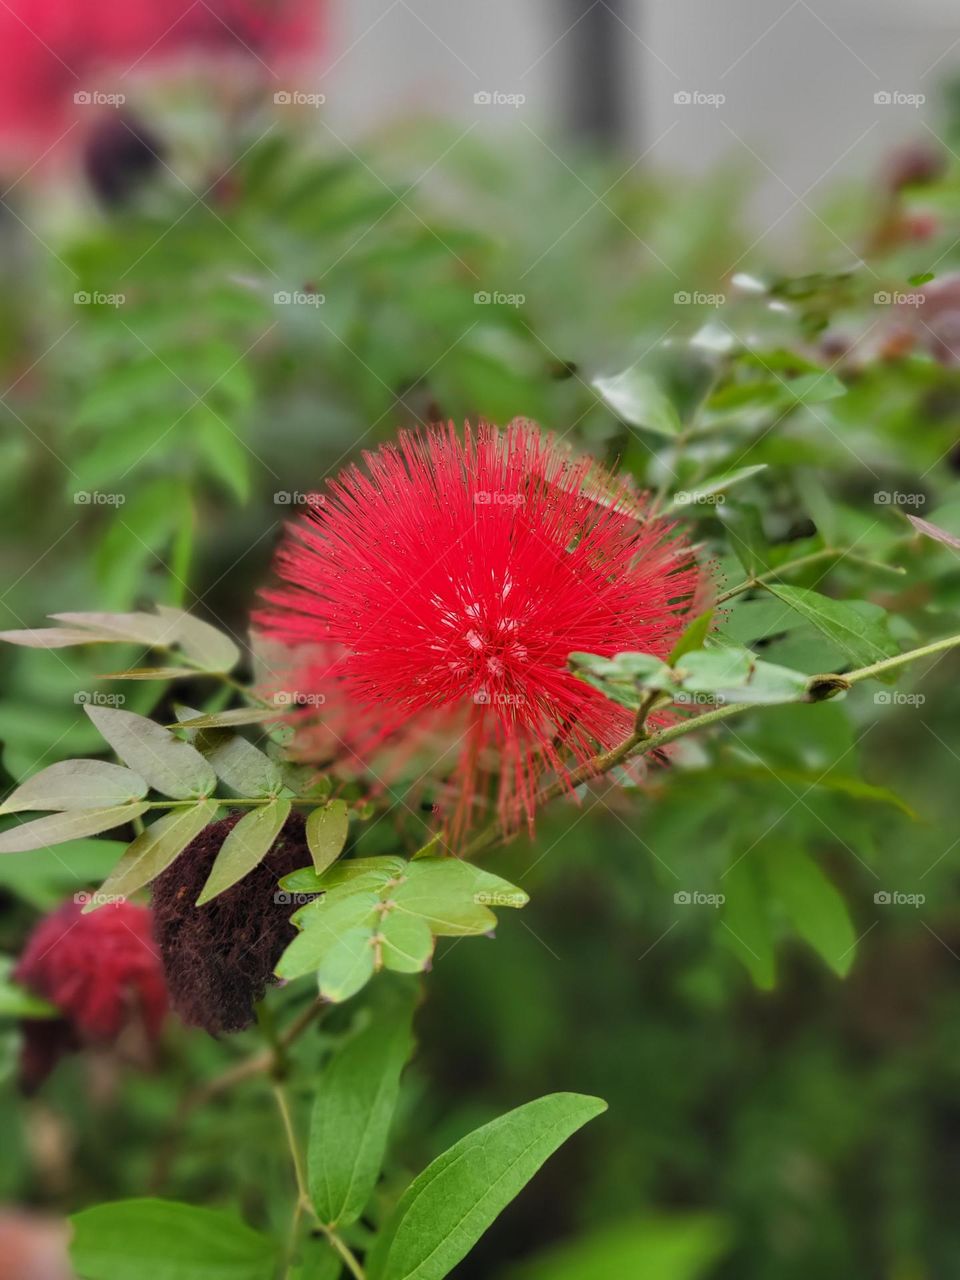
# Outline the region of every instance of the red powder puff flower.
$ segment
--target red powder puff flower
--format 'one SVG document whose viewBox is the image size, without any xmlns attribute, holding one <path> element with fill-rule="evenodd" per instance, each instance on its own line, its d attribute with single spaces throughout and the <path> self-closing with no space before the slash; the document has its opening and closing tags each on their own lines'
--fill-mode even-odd
<svg viewBox="0 0 960 1280">
<path fill-rule="evenodd" d="M 274 80 L 277 62 L 307 55 L 317 47 L 320 0 L 123 0 L 20 0 L 0 6 L 0 144 L 6 152 L 18 152 L 22 159 L 35 160 L 69 131 L 68 146 L 74 147 L 97 118 L 116 118 L 116 106 L 108 103 L 98 110 L 95 94 L 129 93 L 130 75 L 161 63 L 198 54 L 235 58 Z"/>
<path fill-rule="evenodd" d="M 167 993 L 160 961 L 152 936 L 151 914 L 147 909 L 125 902 L 105 905 L 86 915 L 80 901 L 70 901 L 40 921 L 32 933 L 14 970 L 14 979 L 31 992 L 55 1006 L 62 1016 L 58 1019 L 25 1021 L 21 1076 L 28 1089 L 37 1087 L 64 1053 L 87 1044 L 111 1044 L 129 1024 L 139 1023 L 152 1042 L 158 1037 L 167 1009 Z"/>
<path fill-rule="evenodd" d="M 452 426 L 400 437 L 398 444 L 365 455 L 366 473 L 353 465 L 329 485 L 328 494 L 291 528 L 275 564 L 281 585 L 263 593 L 268 605 L 254 620 L 270 639 L 329 653 L 327 664 L 313 659 L 303 669 L 298 695 L 333 690 L 328 704 L 346 709 L 345 737 L 357 754 L 404 733 L 414 738 L 447 724 L 447 769 L 455 762 L 460 796 L 452 833 L 462 835 L 479 792 L 481 776 L 498 765 L 497 806 L 506 830 L 532 820 L 538 779 L 548 770 L 567 778 L 569 759 L 580 762 L 624 739 L 631 727 L 630 714 L 570 674 L 566 661 L 573 650 L 608 656 L 625 650 L 667 655 L 688 618 L 700 578 L 688 544 L 668 524 L 652 518 L 625 478 L 616 479 L 589 458 L 579 460 L 532 424 L 517 421 L 504 432 L 484 423 L 459 441 Z M 454 731 L 462 738 L 454 755 L 449 744 Z"/>
</svg>

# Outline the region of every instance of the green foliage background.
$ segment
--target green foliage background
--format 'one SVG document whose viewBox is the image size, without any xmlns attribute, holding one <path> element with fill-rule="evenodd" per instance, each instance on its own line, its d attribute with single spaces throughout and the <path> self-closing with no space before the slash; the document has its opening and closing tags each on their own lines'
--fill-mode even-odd
<svg viewBox="0 0 960 1280">
<path fill-rule="evenodd" d="M 957 629 L 960 577 L 953 549 L 921 539 L 882 493 L 915 495 L 908 508 L 960 534 L 956 460 L 960 375 L 921 354 L 886 359 L 868 335 L 893 323 L 873 294 L 958 263 L 957 174 L 903 198 L 941 218 L 936 242 L 906 242 L 853 267 L 843 244 L 870 244 L 875 202 L 858 190 L 840 196 L 798 248 L 742 263 L 769 285 L 764 295 L 734 294 L 728 273 L 753 238 L 740 215 L 747 179 L 727 169 L 694 187 L 581 154 L 573 173 L 518 144 L 492 148 L 424 122 L 348 147 L 309 142 L 284 118 L 185 118 L 162 102 L 156 109 L 176 147 L 163 170 L 125 211 L 102 215 L 75 193 L 53 217 L 39 188 L 17 192 L 42 244 L 11 215 L 2 220 L 0 522 L 3 534 L 0 627 L 38 626 L 50 611 L 177 603 L 244 636 L 246 616 L 291 505 L 275 496 L 315 490 L 345 461 L 420 420 L 533 417 L 670 496 L 753 465 L 721 503 L 679 501 L 724 589 L 804 555 L 853 548 L 789 576 L 789 583 L 884 609 L 882 624 L 905 647 Z M 384 1198 L 465 1131 L 528 1098 L 562 1088 L 602 1096 L 611 1112 L 555 1158 L 455 1274 L 562 1280 L 623 1273 L 639 1247 L 653 1278 L 932 1277 L 954 1274 L 960 1262 L 952 1179 L 960 1154 L 960 923 L 956 895 L 957 659 L 948 657 L 896 687 L 926 701 L 899 701 L 871 683 L 839 703 L 760 710 L 699 743 L 637 792 L 591 791 L 580 810 L 560 802 L 543 815 L 536 844 L 520 839 L 487 864 L 531 893 L 532 907 L 501 921 L 497 942 L 442 945 L 417 1024 L 419 1053 L 405 1081 Z M 251 1036 L 220 1044 L 172 1025 L 159 1073 L 126 1076 L 106 1099 L 89 1090 L 83 1062 L 65 1063 L 38 1102 L 23 1103 L 7 1081 L 0 1103 L 7 1148 L 0 1197 L 64 1211 L 149 1190 L 180 1093 L 253 1048 Z M 195 1112 L 155 1191 L 273 1225 L 286 1213 L 286 1157 L 265 1086 L 256 1082 Z M 3 652 L 0 737 L 9 785 L 51 760 L 102 750 L 76 691 L 123 692 L 132 711 L 163 707 L 164 686 L 98 683 L 103 654 Z M 118 846 L 94 839 L 48 854 L 4 855 L 0 949 L 15 954 L 37 913 L 107 873 Z M 773 661 L 811 673 L 840 667 L 848 656 L 808 622 L 771 614 L 772 596 L 728 602 L 722 628 Z M 416 847 L 423 834 L 398 820 L 358 837 L 364 855 Z M 40 1110 L 55 1117 L 65 1167 L 53 1171 L 27 1142 Z M 357 1016 L 347 1005 L 296 1049 L 307 1069 Z M 592 382 L 630 367 L 629 406 L 603 398 Z M 863 358 L 825 355 L 823 331 L 863 338 Z M 677 290 L 726 293 L 721 309 L 675 304 Z M 676 903 L 677 892 L 726 895 L 724 907 Z M 522 306 L 476 303 L 476 292 L 523 293 Z M 123 305 L 75 303 L 79 293 L 125 295 Z M 323 305 L 275 303 L 282 293 L 323 294 Z M 924 896 L 919 906 L 874 901 L 882 893 Z M 669 397 L 665 414 L 637 373 Z"/>
</svg>

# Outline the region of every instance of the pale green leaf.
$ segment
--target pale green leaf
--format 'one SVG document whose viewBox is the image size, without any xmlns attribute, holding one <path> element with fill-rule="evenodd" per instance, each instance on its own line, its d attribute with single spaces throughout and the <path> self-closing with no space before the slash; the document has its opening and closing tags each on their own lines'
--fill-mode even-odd
<svg viewBox="0 0 960 1280">
<path fill-rule="evenodd" d="M 132 821 L 150 807 L 145 803 L 134 803 L 99 809 L 57 813 L 16 826 L 0 833 L 0 853 L 14 852 L 45 848 L 85 836 L 95 835 Z"/>
<path fill-rule="evenodd" d="M 215 816 L 218 806 L 216 800 L 203 800 L 194 805 L 174 809 L 159 819 L 137 836 L 124 853 L 114 870 L 101 887 L 98 899 L 114 896 L 129 896 L 162 873 Z M 95 900 L 85 911 L 97 905 Z"/>
<path fill-rule="evenodd" d="M 117 709 L 86 704 L 85 709 L 89 717 L 119 757 L 162 794 L 178 799 L 196 798 L 210 794 L 216 786 L 215 774 L 203 756 L 188 743 L 178 740 L 164 727 L 134 713 Z"/>
<path fill-rule="evenodd" d="M 147 783 L 134 772 L 121 766 L 102 761 L 81 759 L 58 762 L 45 768 L 18 787 L 0 807 L 0 814 L 28 810 L 82 810 L 110 807 L 141 799 L 147 794 Z"/>
</svg>

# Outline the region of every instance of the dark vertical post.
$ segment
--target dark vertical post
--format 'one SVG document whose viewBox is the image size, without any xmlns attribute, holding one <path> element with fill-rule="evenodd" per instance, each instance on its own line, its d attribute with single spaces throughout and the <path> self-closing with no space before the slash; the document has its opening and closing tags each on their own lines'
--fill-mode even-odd
<svg viewBox="0 0 960 1280">
<path fill-rule="evenodd" d="M 634 16 L 623 13 L 629 0 L 566 0 L 560 8 L 566 28 L 575 23 L 565 40 L 568 63 L 566 90 L 569 94 L 568 120 L 571 131 L 578 136 L 611 144 L 622 142 L 626 133 L 626 109 L 623 80 L 623 46 L 632 38 L 620 18 L 633 23 Z"/>
</svg>

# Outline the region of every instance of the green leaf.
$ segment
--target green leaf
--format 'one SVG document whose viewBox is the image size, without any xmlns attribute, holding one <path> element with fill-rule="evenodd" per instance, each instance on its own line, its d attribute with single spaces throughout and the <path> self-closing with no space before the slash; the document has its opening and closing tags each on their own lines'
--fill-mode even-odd
<svg viewBox="0 0 960 1280">
<path fill-rule="evenodd" d="M 42 1019 L 62 1016 L 61 1011 L 55 1006 L 36 996 L 14 982 L 11 975 L 16 963 L 12 957 L 0 957 L 0 1018 L 35 1018 Z"/>
<path fill-rule="evenodd" d="M 379 919 L 380 896 L 374 891 L 354 891 L 340 894 L 328 892 L 324 899 L 310 904 L 294 915 L 293 919 L 301 931 L 287 948 L 276 967 L 276 975 L 282 979 L 292 979 L 324 967 L 330 954 L 340 948 L 341 940 L 349 935 L 361 933 L 373 964 L 373 938 Z M 350 956 L 354 955 L 357 948 L 351 947 Z M 338 966 L 335 958 L 334 969 Z"/>
<path fill-rule="evenodd" d="M 338 858 L 344 847 L 348 833 L 349 821 L 347 803 L 343 800 L 334 800 L 329 805 L 311 810 L 306 822 L 306 838 L 316 872 L 320 875 Z"/>
<path fill-rule="evenodd" d="M 177 727 L 193 729 L 203 729 L 223 727 L 237 727 L 262 723 L 281 718 L 284 713 L 282 708 L 242 707 L 214 713 L 194 716 L 178 722 Z"/>
<path fill-rule="evenodd" d="M 403 883 L 392 889 L 391 897 L 398 910 L 409 913 L 424 920 L 436 936 L 480 935 L 490 932 L 496 925 L 496 919 L 488 904 L 522 908 L 529 900 L 528 895 L 507 882 L 482 870 L 474 865 L 455 858 L 424 859 L 408 865 Z"/>
<path fill-rule="evenodd" d="M 147 783 L 135 773 L 123 767 L 100 760 L 64 760 L 47 767 L 19 786 L 0 807 L 0 814 L 28 810 L 83 810 L 116 806 L 141 799 L 147 794 Z"/>
<path fill-rule="evenodd" d="M 349 930 L 335 938 L 321 959 L 316 974 L 319 993 L 325 999 L 335 1003 L 343 1002 L 358 992 L 375 973 L 377 968 L 375 946 L 370 929 L 361 927 Z"/>
<path fill-rule="evenodd" d="M 710 631 L 715 610 L 711 608 L 700 614 L 686 627 L 669 655 L 668 664 L 673 666 L 686 654 L 702 647 Z"/>
<path fill-rule="evenodd" d="M 854 666 L 869 665 L 900 653 L 899 647 L 889 631 L 885 612 L 878 606 L 870 606 L 861 601 L 859 610 L 847 603 L 837 601 L 811 590 L 769 582 L 767 589 L 813 624 L 820 632 L 839 645 Z"/>
<path fill-rule="evenodd" d="M 434 935 L 429 924 L 424 918 L 395 911 L 386 916 L 381 927 L 381 953 L 384 967 L 400 973 L 421 973 L 428 968 L 434 952 Z"/>
<path fill-rule="evenodd" d="M 842 896 L 816 863 L 800 849 L 785 847 L 772 851 L 767 868 L 773 889 L 797 931 L 840 977 L 846 976 L 855 959 L 857 937 Z"/>
<path fill-rule="evenodd" d="M 570 1244 L 560 1246 L 509 1273 L 510 1280 L 612 1280 L 616 1278 L 646 1280 L 700 1280 L 713 1272 L 713 1267 L 728 1248 L 730 1233 L 722 1221 L 714 1216 L 686 1214 L 681 1216 L 633 1219 L 591 1232 Z"/>
<path fill-rule="evenodd" d="M 774 945 L 761 887 L 758 880 L 754 857 L 742 856 L 727 872 L 721 881 L 725 899 L 721 919 L 720 939 L 744 964 L 758 987 L 764 990 L 772 989 L 775 984 L 775 962 Z"/>
<path fill-rule="evenodd" d="M 73 1267 L 86 1280 L 210 1280 L 270 1280 L 282 1251 L 278 1243 L 246 1226 L 242 1221 L 223 1213 L 178 1202 L 155 1199 L 135 1199 L 98 1205 L 72 1216 L 73 1233 L 70 1250 Z"/>
<path fill-rule="evenodd" d="M 196 669 L 191 667 L 159 666 L 155 667 L 141 667 L 124 670 L 101 673 L 97 678 L 107 680 L 169 680 L 187 678 L 195 678 L 198 674 Z"/>
<path fill-rule="evenodd" d="M 789 380 L 785 384 L 785 390 L 791 398 L 802 403 L 813 404 L 820 403 L 846 395 L 847 389 L 843 382 L 834 375 L 826 372 L 820 373 L 812 372 Z"/>
<path fill-rule="evenodd" d="M 175 799 L 188 799 L 209 795 L 217 784 L 215 774 L 203 756 L 189 744 L 175 738 L 166 728 L 134 713 L 112 708 L 97 706 L 88 703 L 85 707 L 88 716 L 117 755 L 160 792 Z"/>
<path fill-rule="evenodd" d="M 664 514 L 674 515 L 680 512 L 688 514 L 691 507 L 695 507 L 718 494 L 724 493 L 768 468 L 766 464 L 756 464 L 741 468 L 706 482 L 693 489 L 684 490 L 674 495 Z"/>
<path fill-rule="evenodd" d="M 768 569 L 767 541 L 760 512 L 755 506 L 742 504 L 734 505 L 727 504 L 719 509 L 719 514 L 729 535 L 732 549 L 750 579 Z"/>
<path fill-rule="evenodd" d="M 240 503 L 248 501 L 250 490 L 250 460 L 253 455 L 236 432 L 231 429 L 227 422 L 205 406 L 196 406 L 194 416 L 199 418 L 196 424 L 195 438 L 212 474 L 219 479 Z"/>
<path fill-rule="evenodd" d="M 223 735 L 211 740 L 204 748 L 203 755 L 218 777 L 241 796 L 250 798 L 275 795 L 283 786 L 282 773 L 279 765 L 245 739 L 236 735 Z"/>
<path fill-rule="evenodd" d="M 114 870 L 102 886 L 98 898 L 113 896 L 128 896 L 148 883 L 164 871 L 191 841 L 215 816 L 218 806 L 216 800 L 204 800 L 195 805 L 174 809 L 138 835 L 125 852 Z M 85 910 L 93 909 L 96 903 L 92 903 Z"/>
<path fill-rule="evenodd" d="M 389 1129 L 398 1097 L 400 1075 L 412 1049 L 412 999 L 379 1018 L 340 1047 L 322 1072 L 313 1113 L 308 1156 L 308 1178 L 311 1197 L 322 1222 L 331 1227 L 355 1222 L 363 1212 L 374 1189 L 384 1157 Z"/>
<path fill-rule="evenodd" d="M 60 903 L 67 894 L 93 884 L 99 884 L 108 874 L 126 847 L 123 841 L 90 838 L 74 840 L 57 847 L 8 854 L 0 860 L 0 887 L 44 913 Z"/>
<path fill-rule="evenodd" d="M 272 847 L 291 810 L 291 800 L 278 798 L 250 811 L 230 830 L 219 851 L 208 878 L 196 902 L 199 907 L 235 884 L 257 866 Z"/>
<path fill-rule="evenodd" d="M 0 833 L 0 853 L 16 852 L 44 848 L 81 837 L 95 835 L 132 821 L 148 809 L 148 803 L 135 803 L 94 810 L 87 810 L 59 813 L 18 825 Z"/>
<path fill-rule="evenodd" d="M 553 1152 L 580 1127 L 607 1109 L 603 1100 L 582 1095 L 557 1092 L 517 1108 L 468 1135 L 429 1165 L 409 1186 L 378 1238 L 367 1260 L 368 1280 L 442 1280 L 467 1254 L 471 1248 Z"/>
<path fill-rule="evenodd" d="M 632 367 L 617 376 L 595 378 L 592 384 L 620 419 L 630 425 L 644 428 L 672 439 L 682 431 L 682 422 L 675 406 L 652 375 Z"/>
<path fill-rule="evenodd" d="M 286 949 L 275 970 L 278 977 L 291 979 L 316 970 L 322 994 L 332 1000 L 346 999 L 345 991 L 352 995 L 374 973 L 385 967 L 406 973 L 425 970 L 432 955 L 433 936 L 463 936 L 490 933 L 497 923 L 491 907 L 523 907 L 529 896 L 511 883 L 456 858 L 422 858 L 409 862 L 393 857 L 336 861 L 323 875 L 308 867 L 284 877 L 280 885 L 291 892 L 324 894 L 297 911 L 291 919 L 301 932 Z"/>
</svg>

